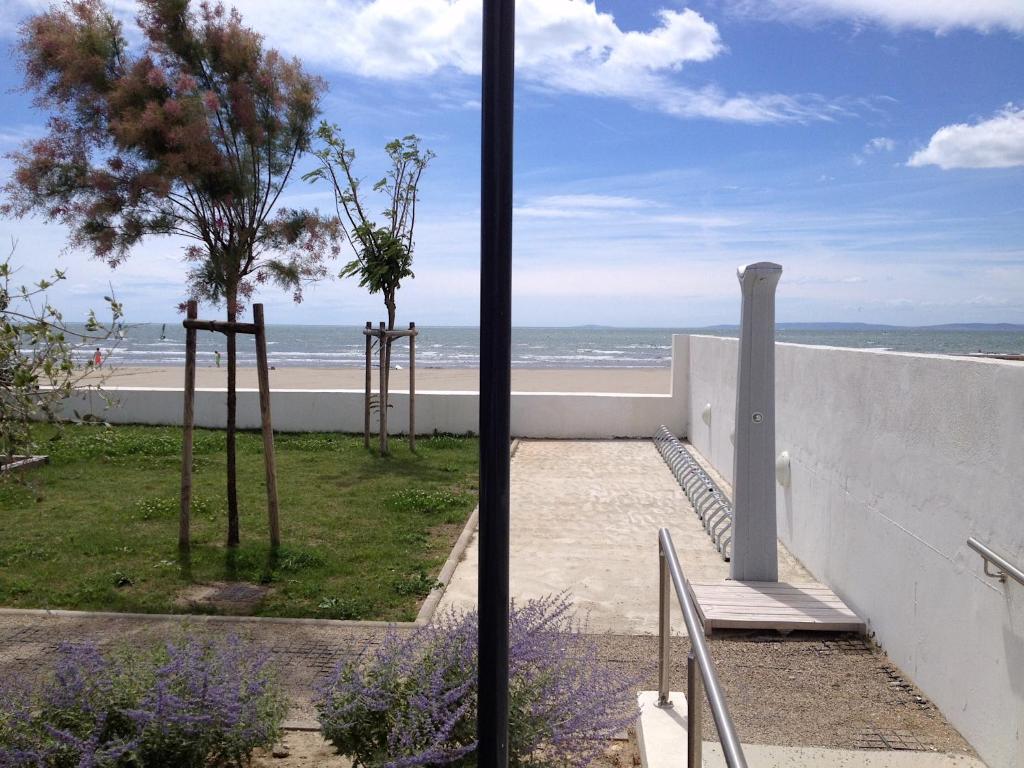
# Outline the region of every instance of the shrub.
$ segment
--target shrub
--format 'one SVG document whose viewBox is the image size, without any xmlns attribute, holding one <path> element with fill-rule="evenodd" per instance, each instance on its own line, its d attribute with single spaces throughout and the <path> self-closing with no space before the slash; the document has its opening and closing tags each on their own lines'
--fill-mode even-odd
<svg viewBox="0 0 1024 768">
<path fill-rule="evenodd" d="M 37 447 L 37 425 L 42 418 L 59 426 L 63 412 L 63 402 L 76 390 L 96 389 L 86 381 L 86 376 L 98 374 L 91 360 L 92 347 L 100 345 L 110 346 L 115 327 L 122 317 L 122 306 L 112 297 L 106 297 L 112 316 L 110 327 L 103 327 L 91 312 L 84 326 L 73 327 L 45 297 L 49 289 L 67 278 L 59 268 L 50 276 L 28 285 L 15 283 L 16 269 L 12 266 L 13 246 L 12 253 L 0 258 L 0 456 L 10 459 L 19 454 L 31 454 Z M 0 473 L 0 481 L 19 475 Z M 81 356 L 90 361 L 80 366 Z"/>
<path fill-rule="evenodd" d="M 410 768 L 414 766 L 477 767 L 475 739 L 478 625 L 476 612 L 460 614 L 451 612 L 405 638 L 391 631 L 378 648 L 363 659 L 340 664 L 318 687 L 317 707 L 323 734 L 340 753 L 352 759 L 356 768 Z M 583 768 L 604 752 L 608 739 L 634 719 L 636 712 L 630 703 L 635 682 L 600 662 L 594 642 L 581 632 L 571 616 L 571 604 L 564 595 L 513 605 L 510 614 L 510 766 L 521 768 Z"/>
<path fill-rule="evenodd" d="M 217 642 L 189 639 L 148 654 L 102 653 L 93 645 L 65 645 L 60 648 L 53 673 L 36 687 L 9 683 L 0 686 L 0 767 L 37 766 L 56 768 L 123 766 L 199 768 L 205 766 L 242 765 L 257 747 L 272 745 L 278 735 L 286 704 L 275 684 L 265 656 L 235 638 Z"/>
</svg>

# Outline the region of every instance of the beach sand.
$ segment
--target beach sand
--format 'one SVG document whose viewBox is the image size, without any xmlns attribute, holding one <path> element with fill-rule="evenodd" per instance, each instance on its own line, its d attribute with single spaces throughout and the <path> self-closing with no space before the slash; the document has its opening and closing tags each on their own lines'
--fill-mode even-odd
<svg viewBox="0 0 1024 768">
<path fill-rule="evenodd" d="M 670 389 L 670 370 L 666 368 L 654 369 L 634 369 L 587 368 L 583 369 L 512 369 L 512 391 L 537 392 L 607 392 L 668 394 Z M 270 371 L 271 389 L 364 389 L 364 370 L 355 368 L 311 368 L 283 367 Z M 106 382 L 107 387 L 183 388 L 184 367 L 126 367 L 111 371 Z M 473 369 L 416 368 L 416 391 L 478 391 L 479 370 Z M 202 367 L 197 369 L 196 386 L 200 388 L 226 388 L 226 367 Z M 258 387 L 256 368 L 238 368 L 238 388 L 249 389 Z M 390 391 L 406 390 L 408 386 L 408 370 L 391 370 Z M 379 382 L 379 372 L 375 370 L 372 378 L 375 391 Z"/>
</svg>

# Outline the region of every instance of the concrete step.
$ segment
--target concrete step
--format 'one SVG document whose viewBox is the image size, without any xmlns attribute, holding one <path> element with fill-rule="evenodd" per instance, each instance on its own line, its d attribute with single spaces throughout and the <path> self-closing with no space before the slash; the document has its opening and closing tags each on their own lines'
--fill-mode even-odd
<svg viewBox="0 0 1024 768">
<path fill-rule="evenodd" d="M 680 692 L 669 692 L 673 707 L 662 708 L 657 706 L 658 691 L 641 691 L 638 695 L 638 703 L 640 711 L 637 727 L 637 736 L 643 768 L 683 768 L 686 763 L 686 756 L 688 725 L 686 696 Z"/>
</svg>

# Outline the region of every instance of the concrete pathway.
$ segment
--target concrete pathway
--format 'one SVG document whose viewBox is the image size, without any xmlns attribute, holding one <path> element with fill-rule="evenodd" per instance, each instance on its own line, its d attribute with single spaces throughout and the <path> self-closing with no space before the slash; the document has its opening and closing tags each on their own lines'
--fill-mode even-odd
<svg viewBox="0 0 1024 768">
<path fill-rule="evenodd" d="M 694 581 L 726 579 L 730 567 L 717 553 L 683 493 L 651 441 L 522 441 L 512 461 L 510 570 L 512 596 L 520 600 L 568 591 L 581 615 L 589 614 L 589 631 L 598 633 L 647 634 L 657 632 L 658 574 L 657 532 L 660 527 L 670 528 L 686 577 Z M 440 603 L 440 608 L 470 608 L 476 605 L 478 543 L 474 535 Z M 780 544 L 780 580 L 798 582 L 814 580 Z M 673 627 L 685 631 L 676 605 Z"/>
</svg>

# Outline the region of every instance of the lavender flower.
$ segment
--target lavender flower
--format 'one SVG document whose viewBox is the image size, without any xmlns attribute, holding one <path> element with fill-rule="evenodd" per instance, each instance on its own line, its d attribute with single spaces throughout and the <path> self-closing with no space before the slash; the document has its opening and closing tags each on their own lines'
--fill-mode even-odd
<svg viewBox="0 0 1024 768">
<path fill-rule="evenodd" d="M 476 767 L 475 727 L 477 694 L 477 613 L 450 613 L 405 637 L 391 631 L 377 649 L 354 661 L 342 664 L 318 686 L 317 708 L 325 737 L 358 768 Z M 584 768 L 603 752 L 608 740 L 636 717 L 630 702 L 635 682 L 600 664 L 595 644 L 579 631 L 567 596 L 559 595 L 512 606 L 510 617 L 510 765 L 519 767 Z"/>
<path fill-rule="evenodd" d="M 286 706 L 268 666 L 268 657 L 231 636 L 223 641 L 184 640 L 150 654 L 102 653 L 93 645 L 61 646 L 52 675 L 39 686 L 0 686 L 0 768 L 39 766 L 51 768 L 105 768 L 115 766 L 172 766 L 184 768 L 243 764 L 257 746 L 270 746 L 277 737 Z"/>
</svg>

